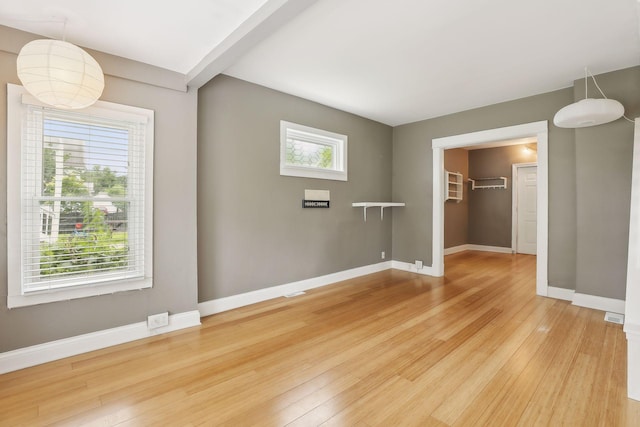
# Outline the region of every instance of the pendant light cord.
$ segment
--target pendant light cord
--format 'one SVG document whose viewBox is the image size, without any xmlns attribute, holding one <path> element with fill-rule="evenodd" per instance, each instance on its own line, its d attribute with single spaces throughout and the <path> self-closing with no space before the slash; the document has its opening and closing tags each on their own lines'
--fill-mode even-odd
<svg viewBox="0 0 640 427">
<path fill-rule="evenodd" d="M 608 99 L 598 84 L 594 76 L 586 66 L 585 69 L 585 97 L 586 99 L 587 81 L 587 74 L 590 75 L 596 87 L 601 94 L 604 99 Z M 634 121 L 623 114 L 623 118 L 632 123 L 634 123 Z"/>
</svg>

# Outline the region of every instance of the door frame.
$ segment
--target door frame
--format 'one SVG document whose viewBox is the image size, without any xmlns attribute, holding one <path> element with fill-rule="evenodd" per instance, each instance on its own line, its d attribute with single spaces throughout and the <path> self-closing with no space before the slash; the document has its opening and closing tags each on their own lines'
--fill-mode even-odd
<svg viewBox="0 0 640 427">
<path fill-rule="evenodd" d="M 491 142 L 535 137 L 537 141 L 538 155 L 538 175 L 537 198 L 538 215 L 537 224 L 537 236 L 538 252 L 536 260 L 536 293 L 546 297 L 548 293 L 548 121 L 541 121 L 439 138 L 432 139 L 433 184 L 432 217 L 432 263 L 431 274 L 439 277 L 444 275 L 444 150 L 485 144 Z"/>
<path fill-rule="evenodd" d="M 628 397 L 635 400 L 640 400 L 640 366 L 637 362 L 640 358 L 640 118 L 636 118 L 634 132 L 632 178 L 631 201 L 629 235 L 629 245 L 627 267 L 626 296 L 624 330 L 627 340 L 627 383 Z"/>
<path fill-rule="evenodd" d="M 517 253 L 517 244 L 518 226 L 517 222 L 518 218 L 518 213 L 517 209 L 518 205 L 517 201 L 518 201 L 517 193 L 518 189 L 518 169 L 528 167 L 538 166 L 537 162 L 530 162 L 526 163 L 518 163 L 512 164 L 512 242 L 511 244 L 513 253 Z M 537 181 L 536 184 L 537 187 Z"/>
</svg>

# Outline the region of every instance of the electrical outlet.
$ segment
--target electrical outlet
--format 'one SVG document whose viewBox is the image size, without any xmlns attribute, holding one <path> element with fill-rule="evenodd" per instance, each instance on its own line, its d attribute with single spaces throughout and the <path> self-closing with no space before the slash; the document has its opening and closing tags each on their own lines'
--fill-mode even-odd
<svg viewBox="0 0 640 427">
<path fill-rule="evenodd" d="M 381 259 L 385 259 L 385 253 L 383 250 L 381 253 Z"/>
<path fill-rule="evenodd" d="M 168 311 L 163 313 L 148 316 L 148 329 L 154 329 L 166 326 L 168 326 L 169 322 Z"/>
<path fill-rule="evenodd" d="M 419 260 L 416 260 L 415 263 L 415 268 L 419 270 L 423 268 L 423 262 Z"/>
</svg>

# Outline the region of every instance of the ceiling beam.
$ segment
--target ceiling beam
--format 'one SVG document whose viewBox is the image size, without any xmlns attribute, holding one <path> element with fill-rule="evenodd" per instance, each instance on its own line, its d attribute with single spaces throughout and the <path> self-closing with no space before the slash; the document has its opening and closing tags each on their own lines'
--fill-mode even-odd
<svg viewBox="0 0 640 427">
<path fill-rule="evenodd" d="M 253 14 L 208 54 L 186 75 L 186 83 L 191 88 L 198 89 L 230 66 L 239 58 L 258 43 L 273 33 L 304 10 L 318 0 L 267 0 L 264 5 Z"/>
</svg>

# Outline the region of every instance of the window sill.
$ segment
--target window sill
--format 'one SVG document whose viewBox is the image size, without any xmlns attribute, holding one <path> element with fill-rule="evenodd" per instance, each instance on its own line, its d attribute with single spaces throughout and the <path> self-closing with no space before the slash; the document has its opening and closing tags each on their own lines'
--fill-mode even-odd
<svg viewBox="0 0 640 427">
<path fill-rule="evenodd" d="M 111 294 L 118 292 L 146 289 L 152 287 L 152 278 L 143 278 L 145 279 L 119 281 L 108 284 L 99 284 L 92 286 L 85 286 L 73 289 L 63 289 L 39 292 L 26 295 L 9 295 L 7 298 L 7 304 L 8 308 L 16 308 L 48 303 L 102 295 Z"/>
<path fill-rule="evenodd" d="M 298 167 L 287 165 L 282 165 L 280 169 L 280 176 L 286 176 L 308 178 L 344 181 L 348 181 L 348 179 L 346 171 L 328 170 Z"/>
</svg>

